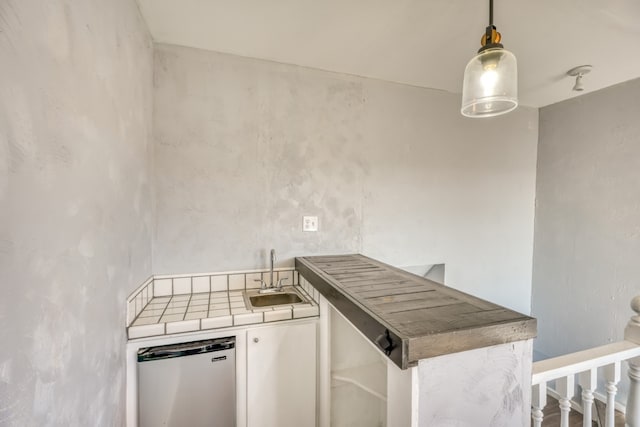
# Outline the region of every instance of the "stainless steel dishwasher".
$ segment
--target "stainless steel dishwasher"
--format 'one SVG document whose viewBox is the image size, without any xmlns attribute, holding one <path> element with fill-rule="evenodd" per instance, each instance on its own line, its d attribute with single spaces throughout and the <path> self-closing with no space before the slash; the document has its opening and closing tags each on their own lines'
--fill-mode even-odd
<svg viewBox="0 0 640 427">
<path fill-rule="evenodd" d="M 220 338 L 171 345 L 143 348 L 138 351 L 138 410 L 140 427 L 176 426 L 209 427 L 235 427 L 236 404 L 235 363 L 235 337 Z"/>
</svg>

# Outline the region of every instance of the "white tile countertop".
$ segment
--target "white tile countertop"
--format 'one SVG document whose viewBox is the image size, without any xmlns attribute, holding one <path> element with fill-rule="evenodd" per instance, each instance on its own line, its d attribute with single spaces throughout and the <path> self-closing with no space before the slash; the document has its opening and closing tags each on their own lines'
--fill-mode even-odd
<svg viewBox="0 0 640 427">
<path fill-rule="evenodd" d="M 127 330 L 129 339 L 167 335 L 195 331 L 263 323 L 318 316 L 318 292 L 293 269 L 275 269 L 274 274 L 274 281 L 282 279 L 285 287 L 294 287 L 306 300 L 300 303 L 258 308 L 247 307 L 243 292 L 260 288 L 260 280 L 269 281 L 269 270 L 259 270 L 191 275 L 155 276 L 149 279 L 128 297 Z"/>
</svg>

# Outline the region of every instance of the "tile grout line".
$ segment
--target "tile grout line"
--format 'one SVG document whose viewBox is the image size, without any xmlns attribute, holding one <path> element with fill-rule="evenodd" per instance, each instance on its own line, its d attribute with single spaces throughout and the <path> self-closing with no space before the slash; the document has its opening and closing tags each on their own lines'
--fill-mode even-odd
<svg viewBox="0 0 640 427">
<path fill-rule="evenodd" d="M 136 313 L 136 317 L 135 315 L 136 319 L 139 313 L 138 310 L 137 296 L 137 294 L 135 298 L 134 296 L 134 312 Z"/>
<path fill-rule="evenodd" d="M 187 302 L 187 306 L 186 304 L 185 309 L 182 320 L 184 321 L 186 317 L 187 312 L 188 312 L 191 302 L 191 300 L 193 296 L 192 292 L 189 296 L 189 300 Z"/>
<path fill-rule="evenodd" d="M 212 276 L 209 276 L 209 294 L 208 299 L 207 314 L 207 318 L 209 318 L 210 313 L 211 309 L 212 293 L 211 284 Z"/>
<path fill-rule="evenodd" d="M 159 323 L 160 323 L 160 319 L 161 321 L 170 303 L 173 299 L 173 294 L 169 300 L 170 301 L 167 301 L 165 306 L 161 314 L 159 319 Z M 166 322 L 164 322 L 165 334 L 166 336 Z"/>
</svg>

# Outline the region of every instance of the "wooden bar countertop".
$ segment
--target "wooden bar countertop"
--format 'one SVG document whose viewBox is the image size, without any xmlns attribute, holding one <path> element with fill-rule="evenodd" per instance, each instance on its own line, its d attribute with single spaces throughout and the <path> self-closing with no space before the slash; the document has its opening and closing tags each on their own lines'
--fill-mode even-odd
<svg viewBox="0 0 640 427">
<path fill-rule="evenodd" d="M 537 332 L 536 319 L 412 274 L 359 254 L 350 255 L 299 257 L 295 260 L 296 269 L 337 309 L 396 364 L 402 369 L 417 365 L 419 360 L 478 348 L 534 338 Z"/>
</svg>

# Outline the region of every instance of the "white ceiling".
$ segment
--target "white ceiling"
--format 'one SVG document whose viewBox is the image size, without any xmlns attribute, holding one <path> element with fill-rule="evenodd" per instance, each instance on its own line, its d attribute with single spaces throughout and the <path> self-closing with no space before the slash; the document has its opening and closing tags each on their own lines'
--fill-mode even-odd
<svg viewBox="0 0 640 427">
<path fill-rule="evenodd" d="M 464 68 L 479 47 L 479 41 L 488 20 L 488 0 L 137 0 L 155 41 L 228 53 L 460 93 Z M 592 64 L 595 69 L 584 79 L 585 93 L 628 80 L 640 77 L 640 0 L 495 0 L 495 24 L 503 36 L 503 44 L 518 58 L 520 104 L 537 107 L 548 105 L 580 94 L 571 90 L 574 80 L 564 75 L 567 70 L 577 65 Z"/>
</svg>

